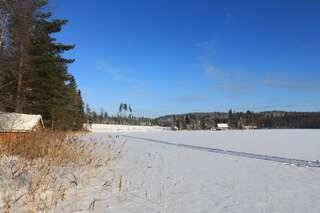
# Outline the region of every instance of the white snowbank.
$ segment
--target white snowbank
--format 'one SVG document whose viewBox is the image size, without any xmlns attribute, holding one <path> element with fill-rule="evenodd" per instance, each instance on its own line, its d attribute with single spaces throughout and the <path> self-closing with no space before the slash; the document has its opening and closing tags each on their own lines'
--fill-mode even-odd
<svg viewBox="0 0 320 213">
<path fill-rule="evenodd" d="M 157 131 L 170 130 L 170 128 L 157 126 L 144 126 L 126 125 L 121 125 L 103 124 L 84 124 L 84 128 L 92 132 L 111 132 L 109 133 L 116 132 L 138 132 L 153 131 Z"/>
</svg>

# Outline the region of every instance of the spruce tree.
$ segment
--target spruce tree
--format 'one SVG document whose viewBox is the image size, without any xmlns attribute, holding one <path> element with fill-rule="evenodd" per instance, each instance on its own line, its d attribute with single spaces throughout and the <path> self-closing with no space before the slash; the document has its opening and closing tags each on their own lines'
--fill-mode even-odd
<svg viewBox="0 0 320 213">
<path fill-rule="evenodd" d="M 63 58 L 62 54 L 66 51 L 73 49 L 74 45 L 67 45 L 59 43 L 56 40 L 51 34 L 61 32 L 63 25 L 68 22 L 65 20 L 50 20 L 51 13 L 45 13 L 38 9 L 34 12 L 35 20 L 33 35 L 32 33 L 30 56 L 32 67 L 31 90 L 29 97 L 30 101 L 28 108 L 30 112 L 42 115 L 46 125 L 52 127 L 53 129 L 72 130 L 81 128 L 81 124 L 83 119 L 83 102 L 81 98 L 81 93 L 77 90 L 77 86 L 74 77 L 68 73 L 68 65 L 74 61 L 72 60 Z M 39 1 L 43 7 L 48 1 Z"/>
</svg>

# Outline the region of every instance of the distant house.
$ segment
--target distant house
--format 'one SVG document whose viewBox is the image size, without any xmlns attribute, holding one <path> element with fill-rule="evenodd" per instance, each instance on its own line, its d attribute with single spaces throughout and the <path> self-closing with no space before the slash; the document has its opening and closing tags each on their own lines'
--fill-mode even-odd
<svg viewBox="0 0 320 213">
<path fill-rule="evenodd" d="M 255 125 L 244 125 L 243 124 L 242 129 L 248 130 L 252 130 L 257 129 L 259 128 Z"/>
<path fill-rule="evenodd" d="M 229 125 L 226 123 L 218 123 L 216 129 L 217 130 L 225 130 L 229 129 Z"/>
<path fill-rule="evenodd" d="M 23 134 L 33 132 L 44 128 L 43 120 L 42 119 L 41 115 L 19 114 L 21 113 L 8 113 L 0 112 L 0 141 L 3 140 L 7 139 L 11 137 L 16 137 Z"/>
</svg>

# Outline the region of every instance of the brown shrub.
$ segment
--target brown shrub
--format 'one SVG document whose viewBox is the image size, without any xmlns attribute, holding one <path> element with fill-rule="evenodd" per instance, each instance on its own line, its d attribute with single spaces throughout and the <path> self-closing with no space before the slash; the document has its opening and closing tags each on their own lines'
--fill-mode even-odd
<svg viewBox="0 0 320 213">
<path fill-rule="evenodd" d="M 115 142 L 99 144 L 92 141 L 82 141 L 77 137 L 63 132 L 43 131 L 31 133 L 19 138 L 13 139 L 0 145 L 0 212 L 34 212 L 46 212 L 50 209 L 56 207 L 58 203 L 64 200 L 68 190 L 78 185 L 81 174 L 76 172 L 80 170 L 90 170 L 105 165 L 119 156 L 120 150 L 113 150 Z M 99 155 L 98 149 L 103 152 L 103 155 Z"/>
<path fill-rule="evenodd" d="M 33 132 L 22 137 L 17 138 L 6 142 L 0 146 L 0 155 L 17 156 L 25 159 L 30 161 L 37 159 L 43 159 L 47 161 L 51 165 L 56 165 L 63 166 L 73 164 L 81 165 L 81 166 L 93 164 L 97 163 L 97 158 L 94 152 L 96 147 L 96 143 L 89 143 L 80 141 L 78 137 L 72 136 L 67 136 L 65 132 L 43 131 Z"/>
</svg>

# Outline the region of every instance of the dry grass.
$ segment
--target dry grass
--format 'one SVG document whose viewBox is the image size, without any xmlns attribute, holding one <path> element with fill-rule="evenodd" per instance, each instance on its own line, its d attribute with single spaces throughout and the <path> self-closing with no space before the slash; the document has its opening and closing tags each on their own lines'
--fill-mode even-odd
<svg viewBox="0 0 320 213">
<path fill-rule="evenodd" d="M 98 157 L 96 150 L 100 149 L 99 144 L 91 142 L 81 142 L 78 137 L 68 136 L 62 132 L 43 131 L 43 132 L 32 133 L 21 138 L 9 141 L 0 145 L 0 212 L 10 213 L 11 212 L 47 212 L 51 209 L 57 206 L 59 202 L 65 200 L 68 191 L 79 184 L 80 174 L 74 174 L 74 171 L 79 169 L 88 170 L 103 166 L 118 156 L 120 152 L 115 155 L 106 155 L 102 157 Z M 103 148 L 107 151 L 114 152 L 112 149 L 112 143 Z"/>
<path fill-rule="evenodd" d="M 29 160 L 42 159 L 46 160 L 50 165 L 55 165 L 64 166 L 72 164 L 82 165 L 90 165 L 97 160 L 95 154 L 92 153 L 95 149 L 96 145 L 95 143 L 86 143 L 81 141 L 76 137 L 68 136 L 63 132 L 42 131 L 40 132 L 30 133 L 30 134 L 20 138 L 4 143 L 0 148 L 0 154 L 10 156 L 18 156 L 25 159 Z"/>
</svg>

